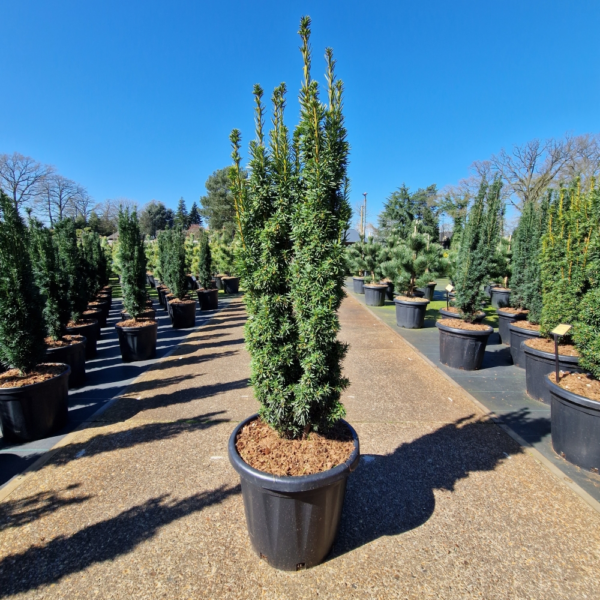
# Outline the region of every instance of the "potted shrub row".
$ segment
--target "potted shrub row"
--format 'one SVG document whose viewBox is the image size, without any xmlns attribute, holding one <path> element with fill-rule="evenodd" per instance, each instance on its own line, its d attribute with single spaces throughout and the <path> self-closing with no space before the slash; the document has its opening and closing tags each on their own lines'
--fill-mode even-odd
<svg viewBox="0 0 600 600">
<path fill-rule="evenodd" d="M 338 324 L 337 312 L 344 294 L 345 255 L 343 241 L 351 212 L 345 191 L 348 148 L 342 110 L 342 83 L 335 77 L 332 50 L 327 50 L 329 104 L 322 103 L 310 70 L 310 18 L 304 17 L 300 29 L 305 74 L 300 95 L 300 121 L 293 138 L 284 123 L 285 83 L 273 92 L 273 130 L 267 138 L 263 132 L 264 110 L 261 87 L 255 86 L 256 141 L 250 145 L 250 178 L 242 177 L 239 131 L 231 133 L 235 165 L 232 176 L 240 246 L 239 261 L 249 319 L 244 332 L 251 359 L 253 389 L 261 405 L 259 413 L 242 421 L 234 430 L 229 441 L 229 459 L 240 476 L 249 536 L 256 554 L 278 569 L 294 571 L 314 566 L 323 560 L 331 548 L 339 526 L 347 477 L 359 461 L 359 443 L 355 432 L 345 421 L 339 395 L 348 384 L 340 368 L 347 347 L 337 339 Z M 319 446 L 326 445 L 331 459 L 319 461 L 314 454 Z M 259 448 L 256 441 L 268 441 Z M 278 452 L 267 452 L 270 445 Z"/>
<path fill-rule="evenodd" d="M 198 264 L 198 282 L 200 286 L 196 293 L 197 294 L 200 310 L 214 310 L 218 308 L 218 289 L 212 289 L 212 258 L 209 237 L 205 232 L 200 241 Z"/>
</svg>

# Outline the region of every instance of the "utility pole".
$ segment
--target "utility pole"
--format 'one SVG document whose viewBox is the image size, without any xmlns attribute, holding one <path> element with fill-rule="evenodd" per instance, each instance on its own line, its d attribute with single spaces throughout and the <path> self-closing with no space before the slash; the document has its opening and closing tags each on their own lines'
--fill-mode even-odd
<svg viewBox="0 0 600 600">
<path fill-rule="evenodd" d="M 364 221 L 363 228 L 363 236 L 366 237 L 366 233 L 367 215 L 367 192 L 363 193 L 364 199 L 364 208 L 362 211 L 362 217 Z"/>
</svg>

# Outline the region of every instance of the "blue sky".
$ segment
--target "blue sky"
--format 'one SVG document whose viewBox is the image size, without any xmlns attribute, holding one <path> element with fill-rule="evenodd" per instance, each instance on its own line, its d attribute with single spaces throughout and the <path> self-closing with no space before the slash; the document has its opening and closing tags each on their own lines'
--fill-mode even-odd
<svg viewBox="0 0 600 600">
<path fill-rule="evenodd" d="M 204 193 L 204 182 L 211 172 L 230 163 L 228 134 L 234 126 L 242 130 L 245 145 L 253 135 L 252 85 L 259 82 L 268 93 L 283 80 L 288 84 L 288 124 L 296 123 L 297 95 L 302 73 L 297 32 L 300 15 L 309 14 L 313 20 L 313 75 L 322 82 L 324 48 L 331 45 L 338 61 L 338 73 L 346 85 L 346 117 L 352 149 L 350 171 L 353 206 L 368 192 L 370 221 L 374 222 L 385 198 L 403 182 L 414 189 L 436 183 L 441 187 L 468 176 L 471 162 L 530 139 L 600 131 L 600 5 L 598 1 L 471 0 L 368 2 L 351 0 L 306 2 L 278 1 L 86 0 L 0 0 L 2 27 L 0 42 L 3 88 L 0 99 L 0 153 L 17 151 L 53 165 L 64 175 L 86 186 L 96 200 L 125 197 L 143 204 L 154 198 L 174 208 L 181 195 L 189 205 Z"/>
</svg>

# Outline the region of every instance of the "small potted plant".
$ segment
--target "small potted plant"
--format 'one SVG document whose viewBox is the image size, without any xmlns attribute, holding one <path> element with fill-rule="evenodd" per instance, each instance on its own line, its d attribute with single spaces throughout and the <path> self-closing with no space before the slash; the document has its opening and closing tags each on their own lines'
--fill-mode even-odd
<svg viewBox="0 0 600 600">
<path fill-rule="evenodd" d="M 364 238 L 361 237 L 361 240 L 347 247 L 346 252 L 346 263 L 349 272 L 354 274 L 353 277 L 353 291 L 357 294 L 364 294 L 364 272 L 365 268 L 364 263 L 364 252 L 366 245 Z"/>
<path fill-rule="evenodd" d="M 487 325 L 475 322 L 482 299 L 482 285 L 489 277 L 489 267 L 500 233 L 502 206 L 500 192 L 502 184 L 499 178 L 491 184 L 482 179 L 479 191 L 469 212 L 462 235 L 455 276 L 456 290 L 455 304 L 460 314 L 460 319 L 443 318 L 436 323 L 440 334 L 440 359 L 442 363 L 455 368 L 466 370 L 478 370 L 482 364 L 488 339 L 493 329 Z"/>
<path fill-rule="evenodd" d="M 229 459 L 241 478 L 247 524 L 253 548 L 259 556 L 274 568 L 295 571 L 319 564 L 331 550 L 340 522 L 347 477 L 359 462 L 359 441 L 353 429 L 342 419 L 345 410 L 340 402 L 341 391 L 348 385 L 340 367 L 347 347 L 337 339 L 338 324 L 337 311 L 344 294 L 344 235 L 351 213 L 346 193 L 346 171 L 348 150 L 342 112 L 342 84 L 335 78 L 332 51 L 327 49 L 329 105 L 320 102 L 317 84 L 310 77 L 309 18 L 304 17 L 300 29 L 304 62 L 304 81 L 300 95 L 301 117 L 292 142 L 283 120 L 285 83 L 274 91 L 274 128 L 267 148 L 263 131 L 264 111 L 260 86 L 255 86 L 257 137 L 250 147 L 252 173 L 247 181 L 242 176 L 239 132 L 235 129 L 231 136 L 235 165 L 232 180 L 241 247 L 239 261 L 249 319 L 245 329 L 246 344 L 251 356 L 252 384 L 261 406 L 259 414 L 245 419 L 233 431 L 228 446 Z M 314 460 L 319 447 L 327 448 L 327 460 Z"/>
<path fill-rule="evenodd" d="M 147 296 L 146 289 L 146 259 L 136 211 L 120 210 L 118 223 L 120 248 L 119 255 L 121 266 L 121 281 L 123 296 L 123 305 L 126 312 L 131 318 L 117 323 L 116 327 L 123 362 L 130 362 L 146 360 L 152 358 L 156 355 L 157 332 L 158 327 L 156 321 L 149 319 L 142 319 L 141 315 L 145 312 Z"/>
<path fill-rule="evenodd" d="M 8 442 L 23 442 L 46 437 L 66 424 L 68 416 L 68 381 L 70 366 L 60 363 L 45 363 L 45 326 L 43 316 L 43 300 L 34 281 L 34 276 L 28 248 L 29 242 L 27 230 L 12 201 L 4 192 L 0 190 L 0 363 L 5 370 L 0 375 L 0 423 L 4 440 Z"/>
<path fill-rule="evenodd" d="M 197 293 L 200 309 L 204 311 L 209 310 L 216 310 L 218 307 L 218 289 L 211 289 L 212 271 L 212 259 L 208 233 L 204 233 L 200 241 L 198 260 L 198 279 L 200 286 Z"/>
<path fill-rule="evenodd" d="M 30 238 L 29 249 L 34 271 L 35 280 L 44 301 L 43 315 L 47 337 L 45 339 L 48 362 L 68 364 L 71 369 L 69 377 L 69 387 L 79 387 L 85 383 L 85 350 L 86 338 L 81 335 L 68 335 L 66 329 L 71 317 L 71 308 L 69 302 L 68 274 L 60 268 L 58 245 L 50 230 L 46 228 L 38 221 L 30 217 L 29 232 Z"/>
<path fill-rule="evenodd" d="M 489 284 L 489 290 L 490 304 L 497 309 L 511 306 L 511 297 L 512 289 L 508 287 L 511 276 L 512 238 L 501 237 L 498 242 L 491 258 L 489 270 L 489 275 L 491 280 L 502 281 L 502 284 Z M 503 223 L 504 219 L 502 214 L 501 222 Z"/>
<path fill-rule="evenodd" d="M 387 249 L 380 243 L 374 241 L 373 237 L 369 237 L 366 244 L 364 244 L 362 261 L 363 269 L 370 277 L 370 281 L 363 282 L 363 290 L 365 297 L 365 303 L 369 306 L 384 306 L 388 287 L 386 283 L 378 283 L 382 276 L 381 267 L 387 256 Z"/>
<path fill-rule="evenodd" d="M 416 330 L 424 326 L 425 313 L 430 300 L 414 295 L 417 288 L 428 284 L 436 275 L 441 263 L 441 246 L 430 242 L 429 234 L 421 232 L 422 225 L 416 219 L 412 225 L 412 233 L 405 239 L 396 244 L 390 251 L 390 260 L 382 264 L 382 270 L 385 276 L 393 281 L 395 288 L 404 292 L 395 298 L 397 326 Z"/>
</svg>

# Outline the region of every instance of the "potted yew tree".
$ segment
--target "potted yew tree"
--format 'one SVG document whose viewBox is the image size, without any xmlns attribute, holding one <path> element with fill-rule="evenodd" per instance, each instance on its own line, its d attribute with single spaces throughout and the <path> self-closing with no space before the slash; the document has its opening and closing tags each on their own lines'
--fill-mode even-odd
<svg viewBox="0 0 600 600">
<path fill-rule="evenodd" d="M 394 298 L 397 326 L 405 328 L 418 329 L 423 327 L 426 309 L 430 301 L 415 294 L 417 288 L 425 286 L 436 276 L 441 264 L 441 246 L 430 242 L 430 235 L 422 232 L 422 223 L 416 220 L 412 224 L 412 232 L 406 239 L 402 240 L 390 249 L 390 259 L 382 264 L 383 274 L 394 282 L 394 287 L 402 293 Z"/>
<path fill-rule="evenodd" d="M 30 239 L 29 248 L 34 272 L 35 282 L 39 289 L 44 302 L 43 314 L 46 336 L 45 340 L 47 360 L 51 362 L 68 364 L 71 369 L 69 377 L 69 387 L 77 387 L 83 385 L 85 378 L 85 336 L 67 334 L 67 328 L 71 315 L 71 307 L 69 301 L 69 287 L 68 274 L 60 268 L 59 251 L 57 241 L 50 230 L 45 227 L 38 221 L 30 217 L 29 230 Z"/>
<path fill-rule="evenodd" d="M 382 306 L 385 304 L 386 292 L 388 288 L 387 283 L 379 283 L 382 276 L 381 267 L 387 256 L 387 249 L 380 243 L 375 241 L 373 237 L 369 237 L 363 248 L 362 265 L 364 271 L 368 277 L 368 281 L 363 283 L 363 291 L 365 295 L 365 304 L 371 306 Z"/>
<path fill-rule="evenodd" d="M 200 310 L 214 310 L 218 308 L 218 289 L 211 289 L 212 275 L 212 258 L 208 233 L 204 232 L 201 238 L 199 246 L 198 265 L 198 280 L 200 287 L 197 292 Z"/>
<path fill-rule="evenodd" d="M 154 319 L 142 318 L 146 308 L 147 295 L 146 290 L 146 259 L 143 239 L 141 235 L 136 211 L 126 209 L 119 212 L 118 226 L 120 247 L 119 254 L 121 269 L 121 282 L 123 297 L 123 305 L 128 318 L 116 324 L 122 358 L 124 362 L 129 362 L 145 360 L 152 358 L 156 355 L 157 331 L 157 323 Z"/>
<path fill-rule="evenodd" d="M 442 363 L 455 368 L 466 370 L 478 370 L 482 364 L 488 339 L 493 330 L 490 326 L 476 322 L 483 295 L 482 285 L 489 277 L 490 264 L 499 239 L 502 219 L 501 180 L 497 178 L 490 184 L 482 180 L 479 191 L 469 211 L 462 235 L 455 276 L 456 294 L 454 303 L 459 312 L 460 319 L 444 318 L 436 322 L 440 335 L 440 359 Z"/>
<path fill-rule="evenodd" d="M 361 235 L 360 241 L 352 244 L 346 248 L 346 259 L 348 271 L 353 274 L 353 292 L 359 294 L 364 294 L 364 279 L 365 281 L 364 272 L 365 271 L 364 260 L 366 243 Z"/>
<path fill-rule="evenodd" d="M 355 432 L 345 421 L 340 395 L 349 382 L 342 376 L 341 363 L 347 347 L 336 338 L 339 327 L 337 312 L 342 299 L 345 265 L 343 238 L 351 213 L 347 197 L 347 166 L 348 146 L 342 111 L 342 83 L 335 78 L 332 51 L 327 49 L 328 105 L 320 102 L 317 83 L 311 79 L 309 42 L 310 18 L 302 18 L 300 30 L 305 74 L 300 94 L 301 118 L 292 139 L 284 123 L 285 83 L 273 92 L 274 128 L 266 143 L 263 129 L 264 111 L 261 88 L 255 85 L 256 141 L 250 144 L 251 174 L 246 181 L 242 176 L 239 132 L 235 129 L 231 135 L 235 165 L 232 178 L 241 247 L 239 259 L 249 319 L 245 328 L 246 344 L 251 356 L 252 382 L 261 410 L 237 425 L 230 438 L 228 452 L 231 463 L 240 475 L 249 536 L 256 553 L 276 568 L 295 571 L 319 564 L 329 552 L 339 527 L 347 477 L 359 462 L 359 443 Z"/>
<path fill-rule="evenodd" d="M 26 227 L 9 197 L 0 189 L 0 363 L 5 370 L 0 373 L 0 423 L 4 439 L 9 442 L 20 442 L 43 438 L 63 426 L 67 422 L 68 406 L 68 380 L 70 368 L 66 363 L 46 363 L 45 325 L 43 315 L 43 300 L 35 283 L 32 265 L 28 249 L 30 241 Z"/>
</svg>

